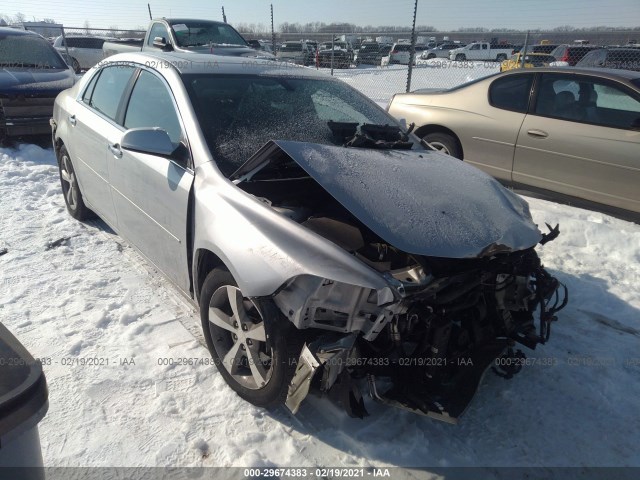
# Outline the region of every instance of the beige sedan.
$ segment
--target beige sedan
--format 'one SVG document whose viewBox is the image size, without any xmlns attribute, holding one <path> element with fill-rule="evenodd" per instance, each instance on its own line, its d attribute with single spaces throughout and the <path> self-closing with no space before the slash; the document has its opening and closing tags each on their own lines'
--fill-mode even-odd
<svg viewBox="0 0 640 480">
<path fill-rule="evenodd" d="M 387 109 L 391 114 L 416 125 L 415 133 L 437 149 L 471 163 L 505 183 L 515 187 L 560 197 L 564 195 L 609 207 L 616 213 L 619 208 L 632 213 L 632 219 L 640 212 L 640 73 L 622 70 L 561 68 L 550 68 L 530 70 L 515 70 L 483 78 L 446 91 L 419 91 L 395 95 Z"/>
</svg>

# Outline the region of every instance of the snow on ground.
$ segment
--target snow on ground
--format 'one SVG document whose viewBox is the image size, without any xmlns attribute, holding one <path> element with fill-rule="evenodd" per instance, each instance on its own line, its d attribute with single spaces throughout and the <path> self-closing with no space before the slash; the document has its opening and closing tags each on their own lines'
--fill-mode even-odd
<svg viewBox="0 0 640 480">
<path fill-rule="evenodd" d="M 9 249 L 0 259 L 0 320 L 43 362 L 50 390 L 50 409 L 39 427 L 46 466 L 392 466 L 435 467 L 462 466 L 639 466 L 640 419 L 636 402 L 640 395 L 640 226 L 604 215 L 531 198 L 532 214 L 539 225 L 561 223 L 561 237 L 539 249 L 544 263 L 570 290 L 570 303 L 553 326 L 551 342 L 526 355 L 539 361 L 508 382 L 489 373 L 459 425 L 453 426 L 366 401 L 371 416 L 363 421 L 349 418 L 326 399 L 310 396 L 295 418 L 284 408 L 269 413 L 238 399 L 208 362 L 209 354 L 203 344 L 196 310 L 100 221 L 79 224 L 65 212 L 53 151 L 23 144 L 14 149 L 0 149 L 0 247 Z M 397 83 L 391 66 L 385 81 Z M 351 81 L 364 83 L 352 69 Z M 373 96 L 386 102 L 385 92 Z"/>
<path fill-rule="evenodd" d="M 429 60 L 418 60 L 418 64 L 413 67 L 412 75 L 411 90 L 426 88 L 449 88 L 479 78 L 499 72 L 499 62 L 482 62 L 476 61 L 458 62 L 445 59 L 431 59 Z M 334 69 L 334 75 L 352 86 L 382 105 L 386 106 L 393 94 L 406 91 L 407 77 L 407 65 L 394 65 L 382 67 L 364 65 L 347 69 Z M 331 71 L 323 68 L 322 71 Z"/>
</svg>

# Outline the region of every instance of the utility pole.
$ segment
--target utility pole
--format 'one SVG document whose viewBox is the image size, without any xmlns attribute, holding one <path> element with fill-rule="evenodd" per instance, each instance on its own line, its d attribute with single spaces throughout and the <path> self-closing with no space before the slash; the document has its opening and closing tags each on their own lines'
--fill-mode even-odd
<svg viewBox="0 0 640 480">
<path fill-rule="evenodd" d="M 413 19 L 411 39 L 410 55 L 407 78 L 406 93 L 410 92 L 412 74 L 412 70 L 415 57 L 416 30 L 416 18 L 417 12 L 418 0 L 415 0 L 414 7 Z"/>
<path fill-rule="evenodd" d="M 271 25 L 272 41 L 272 45 L 273 55 L 276 55 L 276 39 L 274 27 L 273 5 L 273 4 L 270 5 L 271 13 Z"/>
<path fill-rule="evenodd" d="M 224 23 L 227 23 L 227 20 L 224 8 L 224 6 L 222 6 L 222 15 Z"/>
</svg>

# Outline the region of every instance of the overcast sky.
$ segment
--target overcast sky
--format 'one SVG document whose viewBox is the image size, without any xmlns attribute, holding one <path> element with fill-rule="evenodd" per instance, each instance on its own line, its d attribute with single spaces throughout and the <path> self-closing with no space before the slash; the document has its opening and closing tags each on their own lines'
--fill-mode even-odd
<svg viewBox="0 0 640 480">
<path fill-rule="evenodd" d="M 640 0 L 452 0 L 419 0 L 417 23 L 421 25 L 431 25 L 441 30 L 469 27 L 532 29 L 552 28 L 564 25 L 579 27 L 600 25 L 630 27 L 640 26 Z M 346 22 L 361 25 L 387 25 L 410 26 L 414 2 L 410 0 L 273 0 L 276 29 L 281 23 L 334 22 Z M 105 28 L 116 25 L 121 28 L 133 28 L 147 25 L 149 19 L 146 1 L 132 0 L 93 0 L 89 2 L 74 0 L 22 0 L 14 3 L 2 2 L 0 13 L 13 16 L 19 11 L 30 21 L 51 18 L 68 27 L 82 27 L 87 19 L 92 27 Z M 270 2 L 266 0 L 219 0 L 209 1 L 185 0 L 176 1 L 162 0 L 150 0 L 153 16 L 222 19 L 221 8 L 224 4 L 228 22 L 232 24 L 245 23 L 270 24 Z"/>
</svg>

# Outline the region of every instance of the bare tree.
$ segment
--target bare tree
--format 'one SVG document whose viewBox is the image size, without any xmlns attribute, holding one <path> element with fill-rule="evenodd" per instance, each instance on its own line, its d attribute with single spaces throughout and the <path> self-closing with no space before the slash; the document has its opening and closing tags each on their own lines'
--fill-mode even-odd
<svg viewBox="0 0 640 480">
<path fill-rule="evenodd" d="M 15 14 L 14 18 L 14 22 L 18 24 L 24 23 L 26 20 L 26 15 L 20 12 L 19 12 Z"/>
</svg>

